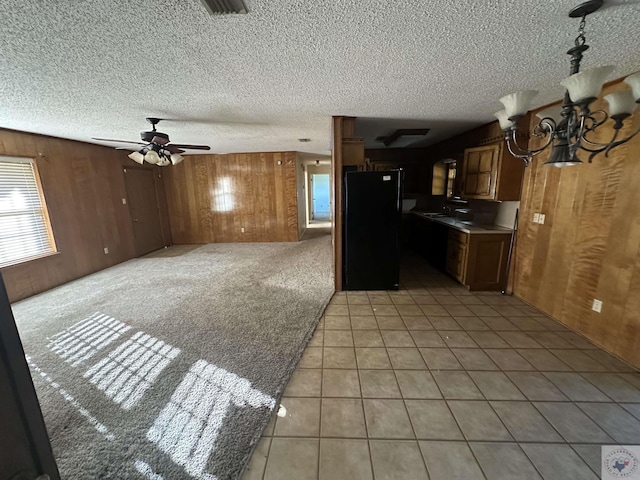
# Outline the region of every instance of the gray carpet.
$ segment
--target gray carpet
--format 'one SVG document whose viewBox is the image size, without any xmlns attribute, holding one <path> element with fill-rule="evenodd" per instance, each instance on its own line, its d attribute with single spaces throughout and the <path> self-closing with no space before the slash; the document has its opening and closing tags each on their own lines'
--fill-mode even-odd
<svg viewBox="0 0 640 480">
<path fill-rule="evenodd" d="M 177 246 L 125 263 L 12 305 L 60 470 L 64 479 L 124 478 L 233 480 L 239 476 L 312 332 L 333 291 L 330 236 L 315 236 L 297 243 L 243 244 L 213 244 L 201 246 Z"/>
</svg>

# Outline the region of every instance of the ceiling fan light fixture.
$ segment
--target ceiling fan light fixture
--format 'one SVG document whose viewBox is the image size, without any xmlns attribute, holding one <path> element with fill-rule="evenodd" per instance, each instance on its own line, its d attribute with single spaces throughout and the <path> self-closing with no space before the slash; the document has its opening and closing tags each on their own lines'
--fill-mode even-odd
<svg viewBox="0 0 640 480">
<path fill-rule="evenodd" d="M 170 158 L 171 162 L 174 166 L 180 163 L 184 160 L 184 157 L 182 155 L 178 154 L 171 154 Z"/>
<path fill-rule="evenodd" d="M 145 156 L 139 151 L 135 151 L 128 155 L 129 158 L 137 163 L 142 165 L 144 162 Z"/>
<path fill-rule="evenodd" d="M 155 150 L 150 150 L 145 154 L 144 159 L 146 162 L 154 165 L 159 163 L 161 160 L 160 156 L 158 154 Z"/>
<path fill-rule="evenodd" d="M 149 117 L 145 119 L 152 125 L 152 130 L 141 132 L 140 137 L 143 142 L 136 142 L 103 138 L 93 138 L 93 140 L 111 142 L 142 145 L 137 147 L 139 150 L 128 155 L 129 158 L 137 163 L 142 165 L 145 161 L 152 165 L 164 166 L 175 165 L 183 161 L 183 157 L 179 154 L 184 152 L 184 149 L 203 150 L 210 151 L 210 147 L 206 145 L 174 144 L 170 142 L 169 135 L 165 133 L 157 131 L 156 126 L 162 119 L 154 117 Z M 117 147 L 117 149 L 123 149 L 123 147 Z"/>
</svg>

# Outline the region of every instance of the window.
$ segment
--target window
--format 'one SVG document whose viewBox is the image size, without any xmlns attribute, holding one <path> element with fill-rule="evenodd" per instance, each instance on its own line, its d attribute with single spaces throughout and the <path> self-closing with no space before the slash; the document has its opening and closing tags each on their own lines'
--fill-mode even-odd
<svg viewBox="0 0 640 480">
<path fill-rule="evenodd" d="M 13 157 L 0 157 L 0 267 L 5 267 L 55 252 L 55 246 L 35 164 L 33 159 Z"/>
</svg>

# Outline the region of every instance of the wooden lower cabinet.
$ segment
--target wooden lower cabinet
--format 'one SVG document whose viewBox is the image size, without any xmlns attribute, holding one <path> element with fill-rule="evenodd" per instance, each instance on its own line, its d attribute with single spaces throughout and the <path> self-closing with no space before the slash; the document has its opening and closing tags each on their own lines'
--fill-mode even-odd
<svg viewBox="0 0 640 480">
<path fill-rule="evenodd" d="M 506 273 L 506 267 L 509 244 L 511 237 L 511 233 L 499 234 L 469 234 L 450 228 L 447 248 L 446 271 L 457 280 L 471 290 L 500 290 L 503 286 Z"/>
<path fill-rule="evenodd" d="M 455 278 L 465 285 L 466 267 L 468 252 L 468 244 L 470 235 L 456 230 L 450 229 L 447 247 L 446 267 L 446 271 Z"/>
</svg>

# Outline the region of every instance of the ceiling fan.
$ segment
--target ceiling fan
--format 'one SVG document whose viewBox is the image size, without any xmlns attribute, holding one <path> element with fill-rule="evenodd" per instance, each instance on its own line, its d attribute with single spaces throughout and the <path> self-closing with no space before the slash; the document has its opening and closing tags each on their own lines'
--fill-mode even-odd
<svg viewBox="0 0 640 480">
<path fill-rule="evenodd" d="M 140 133 L 141 142 L 124 141 L 120 140 L 99 138 L 92 138 L 93 140 L 100 141 L 142 145 L 142 147 L 128 155 L 129 158 L 140 164 L 147 163 L 161 166 L 176 165 L 184 159 L 180 154 L 186 150 L 210 150 L 210 146 L 200 145 L 174 144 L 170 143 L 169 136 L 165 133 L 156 130 L 156 125 L 163 119 L 152 117 L 145 118 L 152 126 L 152 131 L 144 131 Z M 133 149 L 130 147 L 116 147 L 116 149 Z"/>
</svg>

